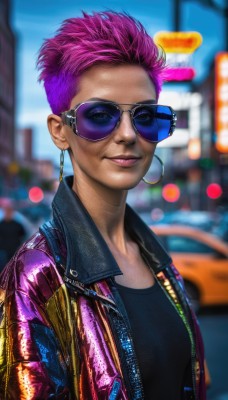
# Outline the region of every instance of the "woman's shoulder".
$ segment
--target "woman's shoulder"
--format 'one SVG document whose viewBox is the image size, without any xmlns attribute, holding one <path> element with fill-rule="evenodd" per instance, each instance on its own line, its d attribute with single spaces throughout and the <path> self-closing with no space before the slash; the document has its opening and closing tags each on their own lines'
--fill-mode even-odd
<svg viewBox="0 0 228 400">
<path fill-rule="evenodd" d="M 48 245 L 46 238 L 38 231 L 20 247 L 13 257 L 3 270 L 0 276 L 0 288 L 7 291 L 18 290 L 25 292 L 29 291 L 31 294 L 37 291 L 41 291 L 46 294 L 45 297 L 49 297 L 63 282 L 55 263 L 54 259 Z"/>
</svg>

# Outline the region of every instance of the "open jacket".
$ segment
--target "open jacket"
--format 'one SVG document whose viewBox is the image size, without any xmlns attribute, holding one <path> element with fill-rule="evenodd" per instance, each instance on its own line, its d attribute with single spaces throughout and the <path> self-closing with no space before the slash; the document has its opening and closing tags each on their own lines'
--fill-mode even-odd
<svg viewBox="0 0 228 400">
<path fill-rule="evenodd" d="M 43 225 L 38 233 L 23 245 L 4 270 L 0 278 L 0 400 L 64 399 L 69 400 L 144 400 L 143 389 L 131 334 L 130 324 L 124 307 L 115 284 L 114 277 L 122 273 L 93 221 L 71 188 L 73 177 L 68 177 L 62 181 L 53 202 L 53 221 Z M 151 267 L 155 277 L 184 323 L 190 337 L 192 352 L 192 362 L 186 377 L 187 386 L 183 388 L 183 399 L 205 400 L 203 360 L 203 346 L 197 321 L 188 304 L 180 275 L 172 264 L 171 259 L 153 233 L 129 206 L 126 206 L 125 225 L 129 233 L 138 244 L 143 255 Z"/>
</svg>

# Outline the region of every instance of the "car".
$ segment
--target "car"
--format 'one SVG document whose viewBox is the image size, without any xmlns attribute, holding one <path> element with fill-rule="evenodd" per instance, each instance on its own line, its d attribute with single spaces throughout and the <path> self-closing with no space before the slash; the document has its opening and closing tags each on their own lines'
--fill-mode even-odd
<svg viewBox="0 0 228 400">
<path fill-rule="evenodd" d="M 158 236 L 164 247 L 169 252 L 174 264 L 184 279 L 186 290 L 191 300 L 193 307 L 197 313 L 201 307 L 217 305 L 228 305 L 228 244 L 216 236 L 199 229 L 187 226 L 179 225 L 152 225 L 151 228 Z"/>
<path fill-rule="evenodd" d="M 222 213 L 216 212 L 201 211 L 183 210 L 178 210 L 166 212 L 159 208 L 155 208 L 150 211 L 140 211 L 138 212 L 141 218 L 149 225 L 161 224 L 174 225 L 186 225 L 206 231 L 221 237 L 224 241 L 223 235 L 225 232 L 225 227 L 227 227 L 228 215 L 223 211 Z"/>
</svg>

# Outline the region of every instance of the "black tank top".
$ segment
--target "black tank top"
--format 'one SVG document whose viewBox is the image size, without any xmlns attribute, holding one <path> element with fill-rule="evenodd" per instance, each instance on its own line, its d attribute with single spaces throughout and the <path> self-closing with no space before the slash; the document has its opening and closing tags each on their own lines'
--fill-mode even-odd
<svg viewBox="0 0 228 400">
<path fill-rule="evenodd" d="M 126 309 L 130 321 L 135 349 L 138 360 L 146 400 L 180 400 L 183 387 L 183 380 L 185 372 L 191 360 L 191 345 L 189 336 L 184 323 L 159 284 L 156 282 L 153 286 L 145 289 L 135 289 L 129 288 L 116 284 Z"/>
</svg>

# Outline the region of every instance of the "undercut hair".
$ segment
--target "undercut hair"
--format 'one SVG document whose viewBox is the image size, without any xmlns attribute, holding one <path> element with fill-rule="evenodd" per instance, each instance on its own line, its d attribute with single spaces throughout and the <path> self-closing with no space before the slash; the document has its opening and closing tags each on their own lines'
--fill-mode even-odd
<svg viewBox="0 0 228 400">
<path fill-rule="evenodd" d="M 59 115 L 60 113 L 69 109 L 72 98 L 77 94 L 77 86 L 78 80 L 83 73 L 94 65 L 103 64 L 113 65 L 132 64 L 142 66 L 148 74 L 155 87 L 157 98 L 160 92 L 163 78 L 163 72 L 165 68 L 165 56 L 163 51 L 156 46 L 153 40 L 148 34 L 141 23 L 126 13 L 119 13 L 111 11 L 105 12 L 95 12 L 91 15 L 84 12 L 82 17 L 66 19 L 62 24 L 54 37 L 45 40 L 38 55 L 37 66 L 40 71 L 39 81 L 43 81 L 48 101 L 53 113 Z"/>
</svg>

